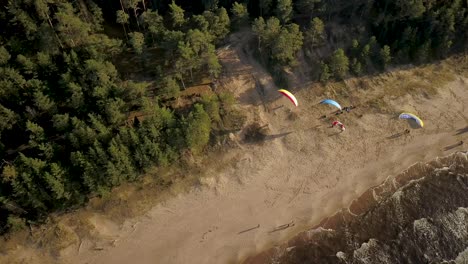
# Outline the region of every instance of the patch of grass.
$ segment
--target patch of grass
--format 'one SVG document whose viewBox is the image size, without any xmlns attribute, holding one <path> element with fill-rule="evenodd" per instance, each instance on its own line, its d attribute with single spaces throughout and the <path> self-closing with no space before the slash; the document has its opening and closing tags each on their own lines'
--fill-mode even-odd
<svg viewBox="0 0 468 264">
<path fill-rule="evenodd" d="M 357 84 L 359 88 L 364 90 L 368 90 L 372 88 L 372 86 L 369 82 L 369 80 L 368 80 L 363 77 L 358 79 Z"/>
<path fill-rule="evenodd" d="M 50 222 L 44 226 L 45 228 L 41 230 L 32 233 L 32 239 L 38 246 L 49 249 L 52 254 L 59 254 L 60 250 L 64 249 L 70 245 L 78 243 L 79 239 L 76 233 L 68 226 L 60 222 L 52 223 L 54 222 Z"/>
<path fill-rule="evenodd" d="M 348 98 L 350 93 L 349 88 L 344 81 L 339 81 L 337 82 L 330 82 L 326 84 L 325 89 L 325 93 L 324 93 L 327 97 L 334 98 Z"/>
<path fill-rule="evenodd" d="M 222 115 L 222 120 L 223 128 L 226 130 L 236 130 L 241 129 L 244 125 L 247 118 L 245 114 L 240 110 L 234 108 L 229 110 Z"/>
<path fill-rule="evenodd" d="M 384 93 L 389 96 L 398 97 L 408 94 L 415 95 L 423 93 L 424 95 L 429 96 L 437 94 L 438 90 L 443 87 L 449 82 L 454 80 L 454 76 L 449 69 L 439 65 L 429 65 L 414 69 L 395 72 L 396 76 L 388 79 L 384 85 Z"/>
<path fill-rule="evenodd" d="M 67 225 L 68 225 L 73 228 L 74 232 L 80 237 L 93 237 L 93 233 L 94 226 L 89 220 L 92 215 L 90 212 L 82 211 L 81 211 L 74 214 L 69 216 L 69 218 L 67 215 Z"/>
<path fill-rule="evenodd" d="M 445 64 L 456 73 L 465 77 L 468 77 L 468 56 L 464 55 L 460 55 L 458 56 L 454 56 L 448 59 L 443 62 Z"/>
<path fill-rule="evenodd" d="M 371 108 L 377 111 L 377 112 L 384 113 L 388 114 L 393 112 L 393 111 L 386 101 L 381 97 L 370 100 L 366 103 L 365 104 L 369 106 Z"/>
<path fill-rule="evenodd" d="M 7 224 L 9 232 L 14 233 L 18 232 L 26 228 L 26 223 L 25 219 L 22 218 L 17 216 L 11 215 L 7 217 Z"/>
</svg>

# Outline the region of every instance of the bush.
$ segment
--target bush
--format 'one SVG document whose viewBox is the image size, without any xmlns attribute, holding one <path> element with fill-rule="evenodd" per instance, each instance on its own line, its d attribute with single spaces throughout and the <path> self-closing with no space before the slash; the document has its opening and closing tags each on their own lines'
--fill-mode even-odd
<svg viewBox="0 0 468 264">
<path fill-rule="evenodd" d="M 26 223 L 25 219 L 22 218 L 17 216 L 11 215 L 7 217 L 7 227 L 10 232 L 17 232 L 22 230 L 26 228 Z"/>
</svg>

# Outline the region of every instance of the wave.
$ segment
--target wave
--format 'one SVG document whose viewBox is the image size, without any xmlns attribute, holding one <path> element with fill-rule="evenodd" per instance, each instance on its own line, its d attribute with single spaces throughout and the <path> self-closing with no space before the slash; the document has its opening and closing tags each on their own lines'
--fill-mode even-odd
<svg viewBox="0 0 468 264">
<path fill-rule="evenodd" d="M 468 263 L 468 152 L 458 152 L 449 156 L 436 159 L 428 163 L 416 163 L 397 176 L 388 178 L 381 184 L 366 191 L 347 208 L 343 209 L 311 229 L 300 233 L 288 242 L 251 257 L 243 262 L 247 264 L 268 263 L 375 263 Z"/>
</svg>

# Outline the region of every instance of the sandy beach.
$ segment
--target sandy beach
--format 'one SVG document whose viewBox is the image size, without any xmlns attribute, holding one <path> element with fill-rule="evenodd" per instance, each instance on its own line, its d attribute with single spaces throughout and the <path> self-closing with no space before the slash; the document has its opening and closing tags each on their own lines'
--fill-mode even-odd
<svg viewBox="0 0 468 264">
<path fill-rule="evenodd" d="M 369 188 L 379 184 L 388 177 L 398 174 L 416 162 L 424 162 L 467 147 L 453 145 L 463 139 L 467 141 L 468 96 L 466 79 L 459 75 L 439 89 L 437 95 L 418 94 L 384 97 L 387 111 L 379 111 L 369 106 L 369 102 L 383 98 L 386 85 L 398 85 L 397 81 L 406 82 L 412 75 L 412 70 L 396 70 L 372 79 L 372 88 L 362 89 L 354 79 L 346 81 L 348 96 L 340 97 L 330 85 L 322 96 L 333 97 L 345 105 L 355 104 L 357 108 L 338 117 L 348 128 L 341 134 L 337 128 L 330 128 L 330 119 L 319 119 L 323 115 L 328 115 L 335 110 L 331 107 L 317 104 L 322 98 L 317 96 L 318 92 L 312 89 L 292 89 L 299 101 L 299 107 L 295 108 L 287 99 L 279 96 L 270 76 L 242 51 L 243 46 L 235 44 L 219 51 L 219 55 L 227 73 L 222 80 L 223 88 L 237 93 L 242 108 L 249 112 L 249 122 L 268 126 L 268 135 L 263 143 L 255 144 L 242 143 L 242 134 L 233 135 L 238 146 L 228 150 L 229 154 L 221 158 L 230 165 L 220 171 L 207 171 L 201 186 L 155 207 L 139 219 L 131 221 L 132 229 L 129 224 L 109 230 L 107 235 L 115 243 L 99 251 L 87 249 L 85 244 L 79 253 L 67 254 L 62 260 L 67 263 L 111 264 L 128 263 L 239 263 L 248 256 L 284 241 L 305 229 L 314 226 L 322 219 L 347 206 Z M 396 117 L 402 110 L 417 113 L 425 122 L 424 129 L 413 129 L 409 123 Z M 410 134 L 398 135 L 407 128 L 412 129 Z M 275 228 L 285 225 L 284 229 L 274 232 Z M 259 82 L 264 91 L 258 93 Z"/>
<path fill-rule="evenodd" d="M 97 214 L 89 219 L 103 240 L 97 251 L 94 241 L 85 237 L 61 252 L 58 263 L 118 264 L 139 263 L 179 264 L 186 263 L 239 263 L 249 256 L 285 241 L 302 231 L 316 225 L 324 218 L 347 206 L 369 188 L 379 184 L 387 178 L 398 174 L 416 162 L 425 162 L 466 148 L 466 144 L 462 146 L 455 145 L 461 140 L 468 140 L 468 80 L 460 73 L 452 72 L 452 77 L 433 93 L 425 93 L 425 87 L 433 87 L 430 78 L 435 78 L 444 71 L 443 65 L 436 65 L 428 69 L 395 69 L 379 76 L 345 80 L 344 84 L 333 83 L 324 88 L 301 82 L 301 72 L 289 81 L 294 85 L 290 89 L 299 100 L 299 107 L 294 107 L 286 98 L 279 95 L 271 77 L 245 50 L 249 37 L 235 34 L 230 41 L 231 45 L 218 51 L 225 72 L 217 89 L 232 91 L 239 101 L 239 107 L 247 113 L 247 123 L 265 126 L 268 135 L 262 142 L 244 143 L 242 131 L 231 135 L 235 147 L 226 148 L 225 153 L 212 163 L 228 164 L 220 170 L 207 167 L 200 184 L 187 193 L 180 194 L 154 207 L 142 217 L 127 220 L 123 225 L 118 225 L 109 216 Z M 348 128 L 342 134 L 338 128 L 330 128 L 331 121 L 335 119 L 333 106 L 317 104 L 323 98 L 334 98 L 344 106 L 357 105 L 356 109 L 336 117 Z M 403 111 L 408 111 L 419 115 L 426 122 L 423 129 L 413 128 L 411 124 L 397 117 Z M 35 258 L 24 249 L 11 250 L 9 257 L 26 262 Z M 416 82 L 419 87 L 407 92 L 405 84 Z M 395 87 L 401 94 L 389 94 L 387 90 Z M 400 134 L 406 129 L 412 130 L 409 134 Z"/>
</svg>

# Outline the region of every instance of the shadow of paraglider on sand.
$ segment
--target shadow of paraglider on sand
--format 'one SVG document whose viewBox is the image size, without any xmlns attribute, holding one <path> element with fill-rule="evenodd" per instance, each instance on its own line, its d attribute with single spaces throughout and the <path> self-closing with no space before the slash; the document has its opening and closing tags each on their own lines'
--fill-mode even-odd
<svg viewBox="0 0 468 264">
<path fill-rule="evenodd" d="M 405 134 L 403 133 L 405 132 L 400 132 L 398 133 L 397 133 L 387 137 L 387 139 L 395 139 L 400 137 Z"/>
<path fill-rule="evenodd" d="M 395 139 L 400 137 L 406 134 L 407 135 L 409 135 L 410 131 L 411 130 L 406 129 L 405 131 L 396 133 L 392 135 L 387 137 L 387 139 Z"/>
<path fill-rule="evenodd" d="M 460 135 L 468 132 L 468 126 L 464 127 L 466 128 L 458 129 L 456 134 L 454 135 Z"/>
<path fill-rule="evenodd" d="M 445 147 L 444 150 L 445 151 L 447 151 L 455 148 L 462 145 L 463 144 L 457 143 L 455 144 L 453 144 Z"/>
<path fill-rule="evenodd" d="M 294 132 L 292 131 L 288 132 L 287 132 L 271 135 L 267 135 L 264 137 L 264 141 L 271 140 L 282 137 L 284 137 Z"/>
<path fill-rule="evenodd" d="M 279 109 L 284 107 L 284 105 L 280 105 L 280 106 L 275 107 L 269 110 L 273 112 Z"/>
</svg>

